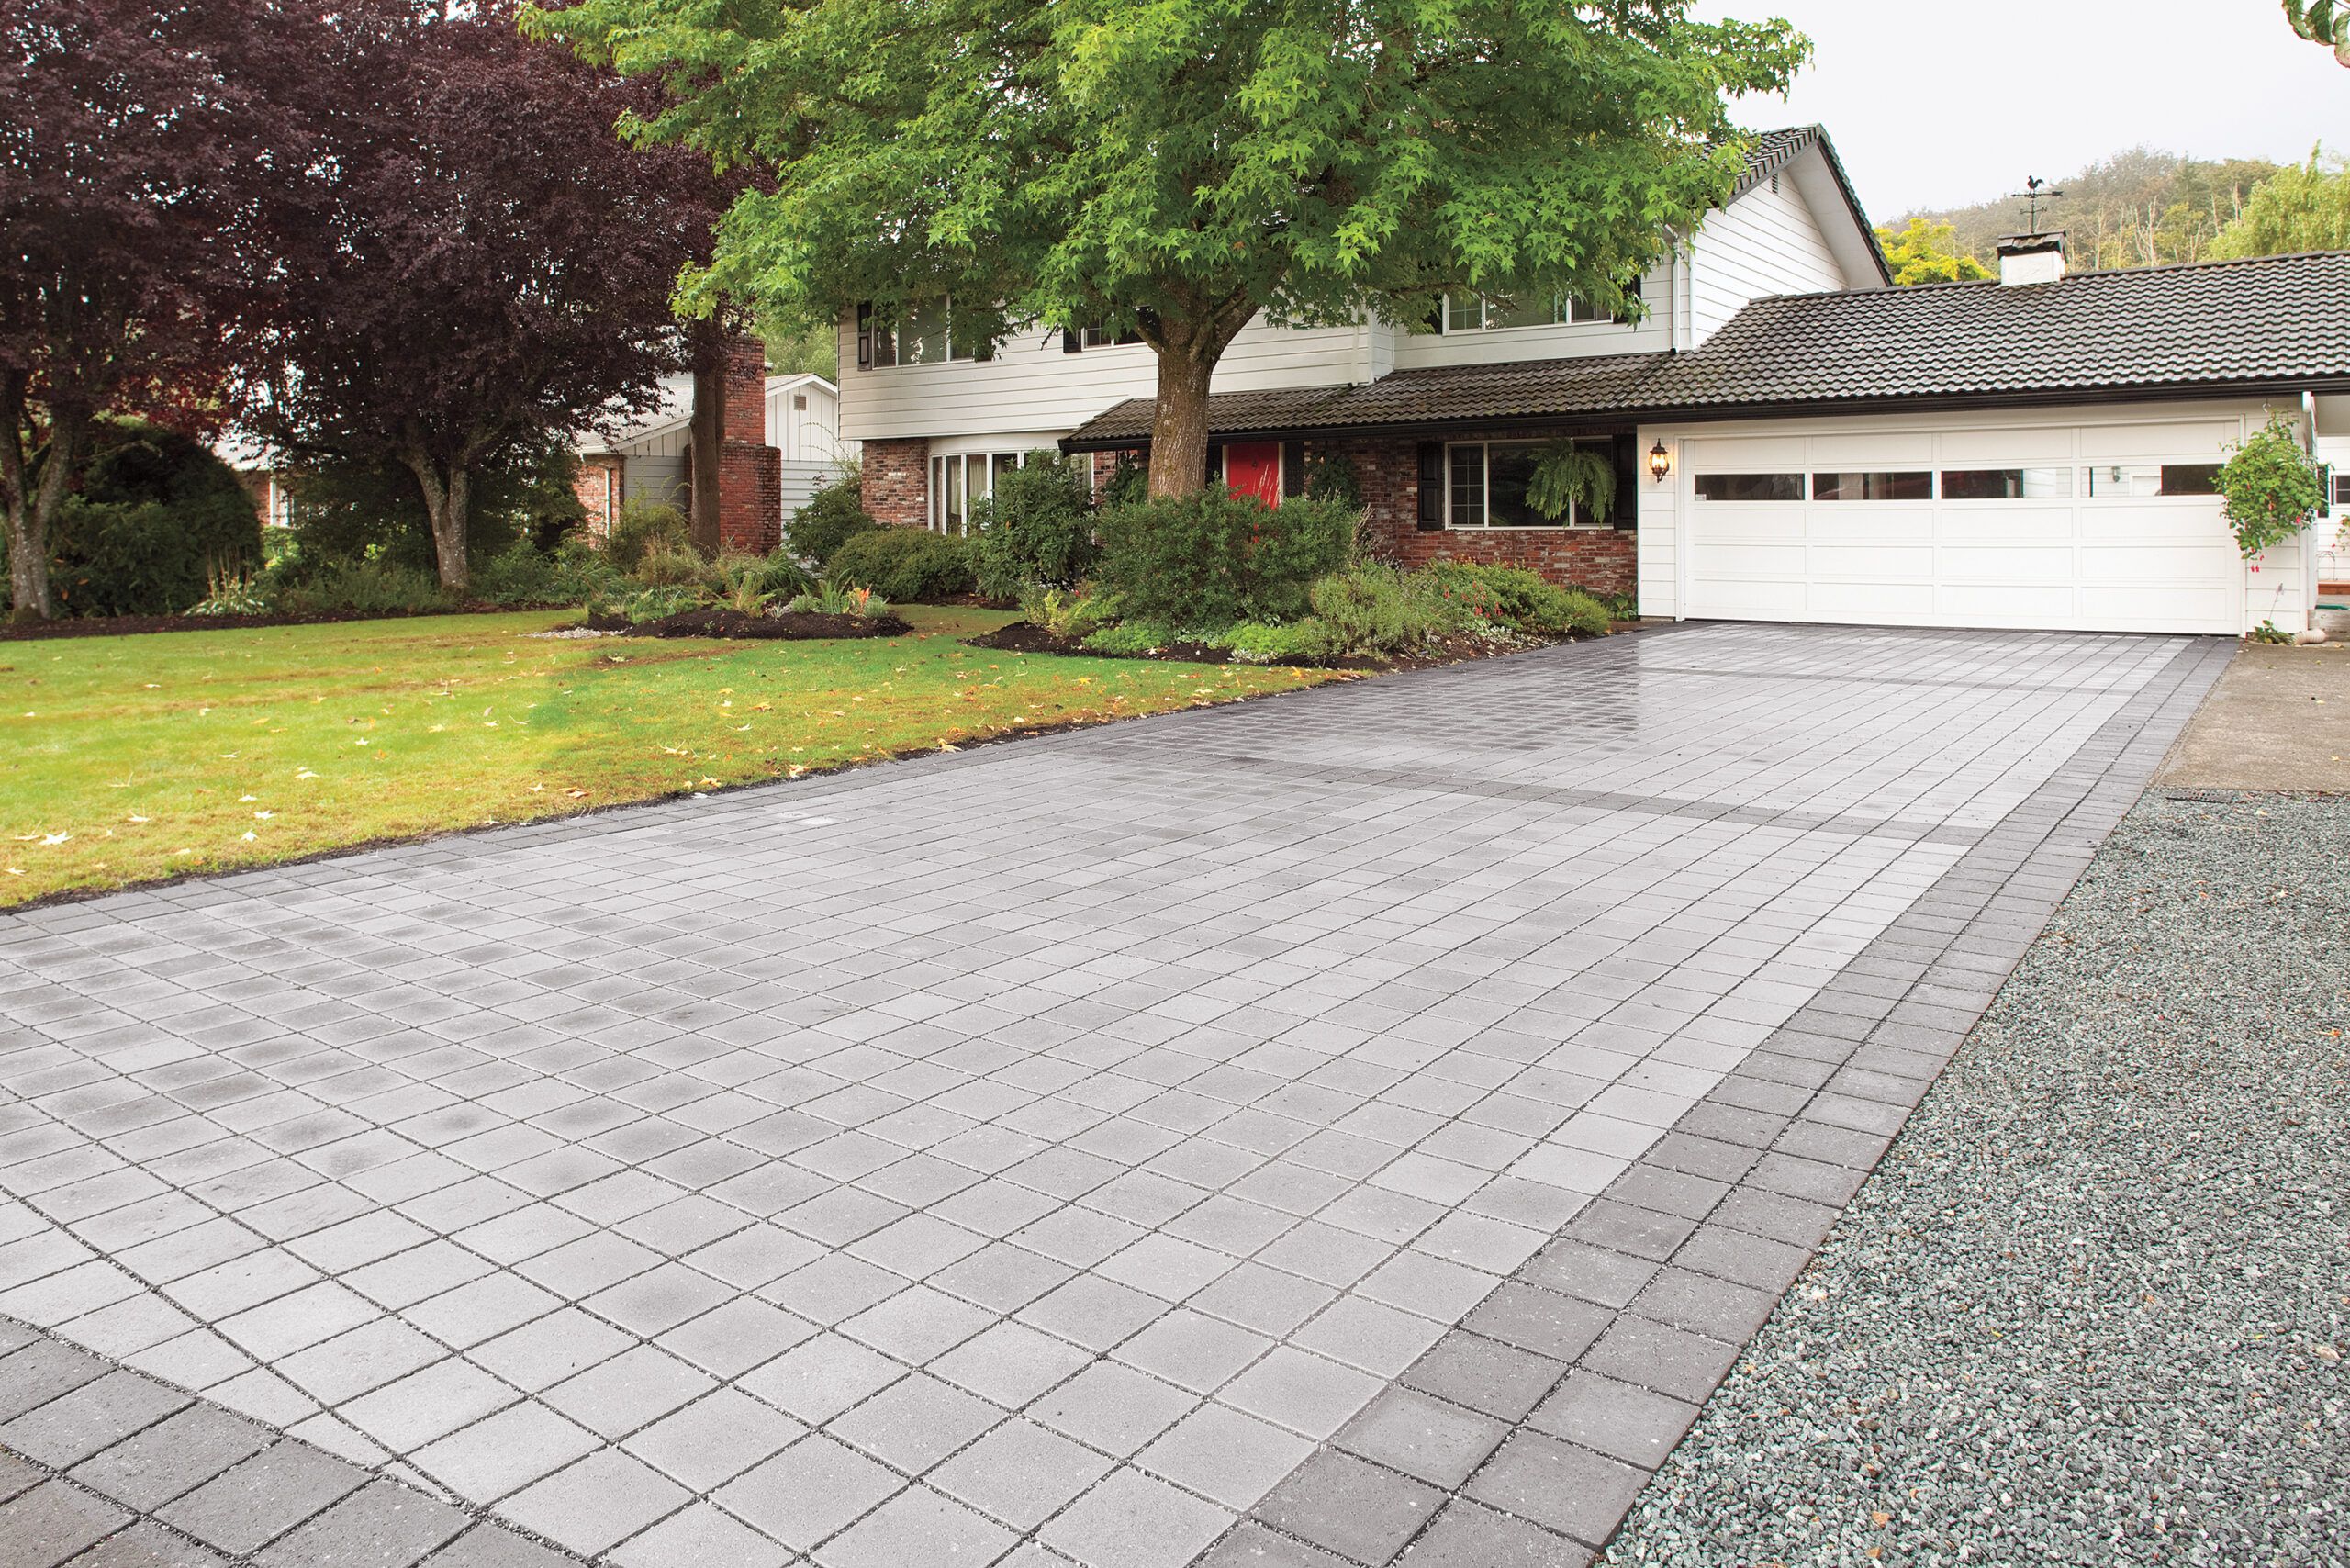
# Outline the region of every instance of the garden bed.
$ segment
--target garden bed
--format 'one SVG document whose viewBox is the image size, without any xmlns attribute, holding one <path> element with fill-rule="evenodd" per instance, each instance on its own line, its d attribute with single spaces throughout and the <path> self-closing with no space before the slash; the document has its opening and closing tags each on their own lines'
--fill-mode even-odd
<svg viewBox="0 0 2350 1568">
<path fill-rule="evenodd" d="M 616 631 L 633 636 L 663 638 L 711 638 L 744 640 L 826 640 L 897 636 L 912 630 L 907 622 L 891 614 L 863 616 L 799 611 L 750 614 L 726 607 L 694 610 L 632 625 L 619 617 L 590 617 L 587 624 L 589 630 Z"/>
<path fill-rule="evenodd" d="M 424 616 L 500 614 L 566 607 L 551 605 L 498 605 L 477 602 L 418 610 L 343 610 L 321 612 L 202 616 L 166 614 L 69 618 L 25 622 L 0 620 L 0 641 L 257 629 L 415 618 Z"/>
<path fill-rule="evenodd" d="M 1059 636 L 1031 622 L 1021 621 L 966 641 L 968 645 L 990 650 L 1091 657 L 1149 659 L 1214 665 L 1250 662 L 1237 659 L 1231 649 L 1192 641 L 1177 640 L 1143 653 L 1115 652 L 1085 646 L 1080 640 Z M 1279 667 L 1386 672 L 1432 667 L 1545 646 L 1565 639 L 1514 633 L 1508 641 L 1498 642 L 1472 636 L 1446 637 L 1416 651 L 1382 658 L 1363 656 L 1270 661 Z"/>
</svg>

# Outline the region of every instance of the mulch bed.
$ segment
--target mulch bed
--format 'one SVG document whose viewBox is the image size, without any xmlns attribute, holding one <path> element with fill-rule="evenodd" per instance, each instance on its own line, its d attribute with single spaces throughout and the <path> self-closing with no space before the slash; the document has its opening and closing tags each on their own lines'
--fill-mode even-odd
<svg viewBox="0 0 2350 1568">
<path fill-rule="evenodd" d="M 615 617 L 591 617 L 588 622 L 589 630 L 622 631 L 632 636 L 763 640 L 805 640 L 888 637 L 911 632 L 911 624 L 894 615 L 863 617 L 810 612 L 789 612 L 753 615 L 724 607 L 691 610 L 633 625 Z"/>
<path fill-rule="evenodd" d="M 1010 652 L 1068 655 L 1089 657 L 1137 658 L 1217 665 L 1238 662 L 1229 649 L 1180 640 L 1142 654 L 1112 653 L 1085 646 L 1078 640 L 1057 636 L 1033 622 L 1017 622 L 988 633 L 965 640 L 968 646 Z M 1494 644 L 1472 637 L 1452 638 L 1414 654 L 1380 659 L 1359 656 L 1324 660 L 1274 661 L 1281 667 L 1325 668 L 1348 671 L 1400 671 L 1439 666 L 1544 645 L 1545 639 L 1524 639 L 1513 644 Z"/>
<path fill-rule="evenodd" d="M 226 615 L 197 617 L 176 615 L 136 615 L 107 617 L 62 618 L 45 622 L 17 622 L 0 619 L 0 641 L 268 628 L 449 615 L 513 613 L 528 610 L 565 608 L 560 606 L 500 606 L 484 603 L 418 611 L 335 611 L 308 614 Z"/>
</svg>

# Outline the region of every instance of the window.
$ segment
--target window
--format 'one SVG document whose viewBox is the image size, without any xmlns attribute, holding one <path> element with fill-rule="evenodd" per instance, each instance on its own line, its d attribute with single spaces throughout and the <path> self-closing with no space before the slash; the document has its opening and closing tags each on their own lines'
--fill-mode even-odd
<svg viewBox="0 0 2350 1568">
<path fill-rule="evenodd" d="M 1728 502 L 1776 501 L 1801 501 L 1804 498 L 1804 476 L 1798 473 L 1717 473 L 1696 475 L 1694 482 L 1697 499 Z"/>
<path fill-rule="evenodd" d="M 1447 524 L 1455 529 L 1596 527 L 1606 525 L 1576 504 L 1565 518 L 1550 518 L 1535 510 L 1528 495 L 1546 442 L 1456 443 L 1447 450 Z M 1575 443 L 1611 460 L 1612 442 L 1601 440 Z"/>
<path fill-rule="evenodd" d="M 894 319 L 885 310 L 867 303 L 857 306 L 857 364 L 859 370 L 958 360 L 991 360 L 992 345 L 985 342 L 974 342 L 957 335 L 951 319 L 951 300 L 942 299 L 907 304 Z"/>
<path fill-rule="evenodd" d="M 930 528 L 934 532 L 960 537 L 969 532 L 975 504 L 990 497 L 997 476 L 1024 464 L 1024 453 L 976 453 L 932 456 L 929 492 Z"/>
<path fill-rule="evenodd" d="M 2216 478 L 2221 464 L 2203 464 L 2115 465 L 2091 466 L 2087 471 L 2087 496 L 2096 498 L 2139 498 L 2180 496 L 2210 496 L 2216 494 Z"/>
<path fill-rule="evenodd" d="M 1616 319 L 1587 300 L 1567 297 L 1519 304 L 1476 295 L 1448 296 L 1438 319 L 1440 331 L 1455 332 L 1565 324 L 1606 323 Z M 1640 287 L 1637 280 L 1626 289 L 1628 294 L 1638 297 Z"/>
<path fill-rule="evenodd" d="M 2350 509 L 2350 471 L 2337 471 L 2333 473 L 2331 487 L 2333 503 L 2336 509 Z"/>
<path fill-rule="evenodd" d="M 1932 474 L 1929 471 L 1867 471 L 1858 472 L 1816 473 L 1812 476 L 1812 498 L 1815 501 L 1887 500 L 1931 500 L 1933 493 Z"/>
<path fill-rule="evenodd" d="M 1942 498 L 1953 501 L 2024 498 L 2069 498 L 2074 493 L 2074 476 L 2071 469 L 2064 467 L 1943 470 L 1941 474 Z"/>
<path fill-rule="evenodd" d="M 1116 331 L 1102 327 L 1087 327 L 1081 334 L 1082 346 L 1087 349 L 1125 346 L 1140 344 L 1145 341 L 1137 330 L 1131 329 Z"/>
</svg>

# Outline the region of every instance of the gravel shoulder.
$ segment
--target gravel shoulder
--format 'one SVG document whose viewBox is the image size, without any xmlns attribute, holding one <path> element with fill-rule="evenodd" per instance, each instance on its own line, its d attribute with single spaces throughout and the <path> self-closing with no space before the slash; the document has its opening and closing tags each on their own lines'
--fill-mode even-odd
<svg viewBox="0 0 2350 1568">
<path fill-rule="evenodd" d="M 2194 801 L 2154 792 L 2114 833 L 1817 1255 L 1628 1517 L 1605 1556 L 1611 1564 L 2350 1564 L 2350 801 L 2248 794 Z"/>
</svg>

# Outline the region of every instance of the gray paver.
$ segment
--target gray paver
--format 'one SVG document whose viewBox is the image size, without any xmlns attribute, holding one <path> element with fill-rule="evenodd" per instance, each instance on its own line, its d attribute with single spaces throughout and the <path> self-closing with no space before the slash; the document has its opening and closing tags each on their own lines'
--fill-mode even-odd
<svg viewBox="0 0 2350 1568">
<path fill-rule="evenodd" d="M 1044 1527 L 1096 1568 L 1216 1534 L 1304 1461 L 1449 1481 L 1501 1425 L 1505 1443 L 1413 1548 L 1416 1560 L 1578 1561 L 1561 1529 L 1603 1533 L 1604 1485 L 1570 1518 L 1509 1491 L 1519 1477 L 1646 1467 L 1774 1300 L 2175 732 L 2225 651 L 2177 639 L 1709 625 L 700 800 L 0 916 L 0 1087 L 15 1097 L 0 1183 L 37 1203 L 0 1234 L 6 1303 L 49 1328 L 261 1417 L 400 1455 L 476 1505 L 520 1498 L 555 1540 L 650 1564 L 731 1531 L 691 1491 L 783 1547 L 844 1561 L 923 1513 L 905 1479 L 1018 1411 L 1109 1471 Z M 0 1342 L 0 1422 L 106 1374 L 51 1341 Z M 704 1429 L 743 1431 L 744 1474 L 688 1458 Z M 1270 1561 L 1317 1561 L 1295 1536 L 1233 1527 Z M 535 1551 L 517 1536 L 476 1533 L 441 1555 Z"/>
</svg>

